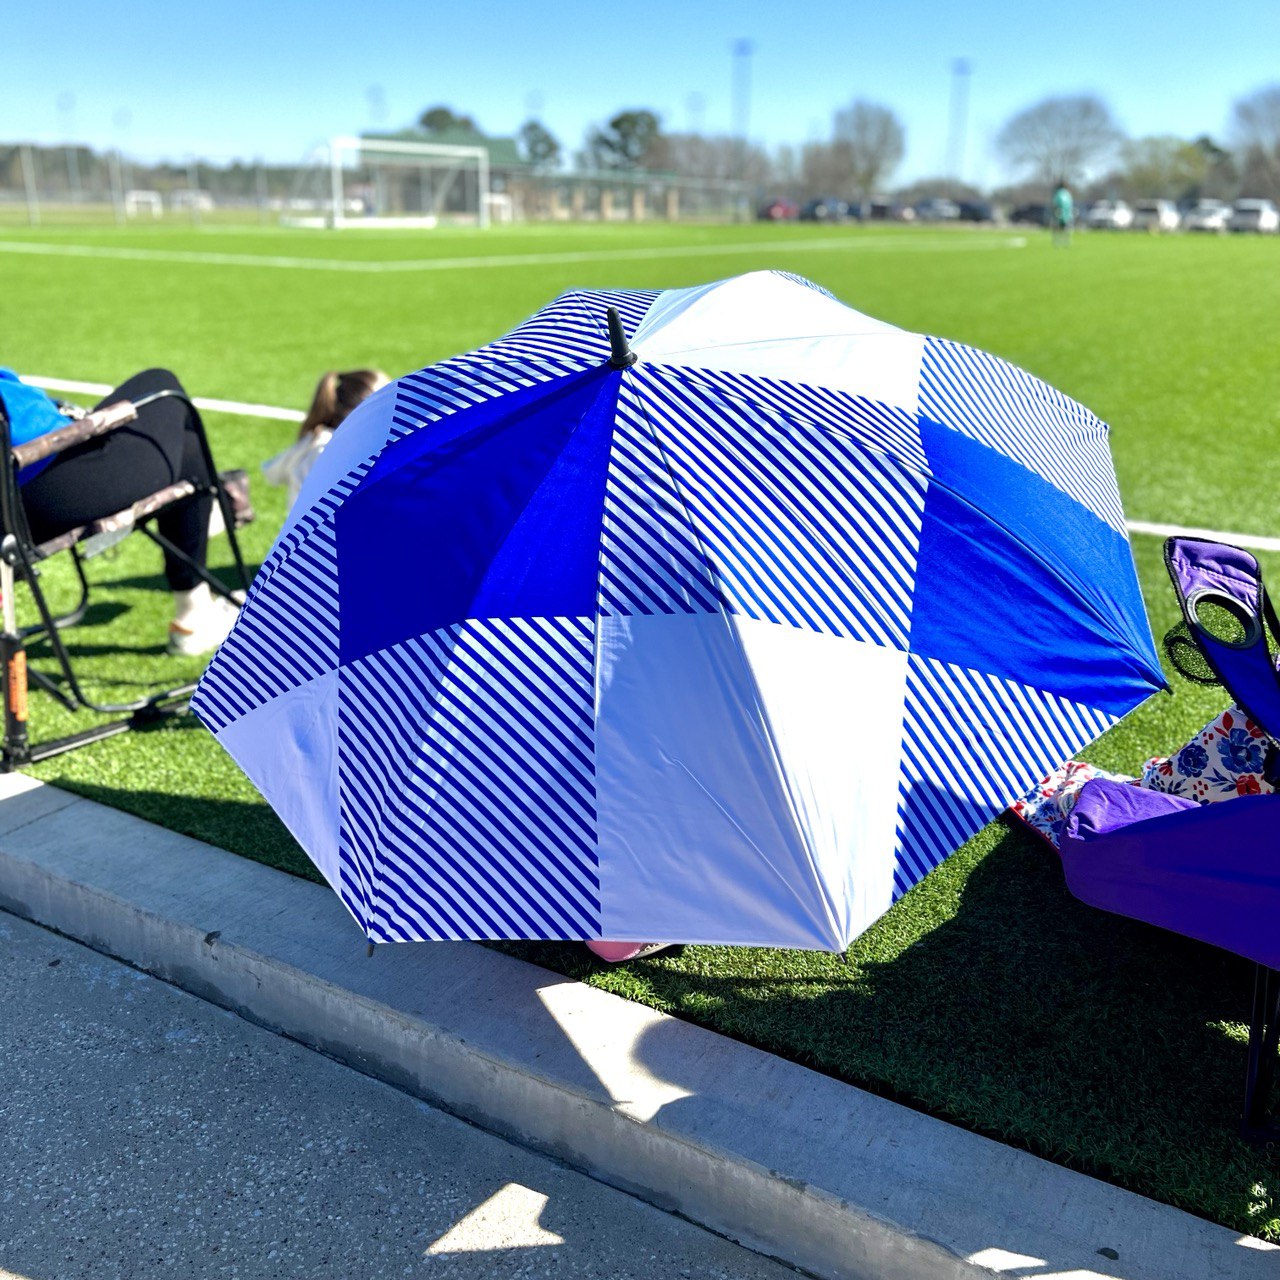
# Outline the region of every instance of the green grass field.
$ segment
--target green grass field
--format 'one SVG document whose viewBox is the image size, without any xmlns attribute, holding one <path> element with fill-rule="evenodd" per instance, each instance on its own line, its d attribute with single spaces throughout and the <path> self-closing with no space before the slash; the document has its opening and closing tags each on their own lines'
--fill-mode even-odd
<svg viewBox="0 0 1280 1280">
<path fill-rule="evenodd" d="M 1130 519 L 1280 535 L 1280 373 L 1271 318 L 1280 303 L 1280 243 L 1259 239 L 1080 235 L 1069 251 L 1003 231 L 745 226 L 582 226 L 409 233 L 331 233 L 161 226 L 0 231 L 5 326 L 0 361 L 28 373 L 112 383 L 152 363 L 173 366 L 195 394 L 303 407 L 322 369 L 373 364 L 395 375 L 488 340 L 570 285 L 676 287 L 766 266 L 801 272 L 873 316 L 996 351 L 1064 389 L 1107 420 Z M 1083 907 L 1068 896 L 1054 858 L 1020 831 L 996 822 L 911 893 L 850 951 L 851 965 L 811 953 L 696 947 L 612 971 L 593 964 L 579 947 L 520 947 L 518 953 L 608 989 L 702 1023 L 993 1136 L 1256 1235 L 1280 1240 L 1280 1156 L 1245 1146 L 1234 1135 L 1243 1078 L 1250 967 L 1221 953 Z M 110 741 L 39 766 L 38 776 L 294 872 L 312 874 L 301 852 L 204 730 L 190 721 Z M 101 592 L 73 647 L 104 694 L 198 670 L 162 654 L 167 605 L 155 550 L 137 537 L 90 565 Z M 1175 695 L 1152 699 L 1091 749 L 1091 759 L 1123 771 L 1180 742 L 1222 705 L 1223 695 L 1175 680 Z M 289 425 L 216 415 L 210 422 L 220 463 L 251 468 L 290 439 Z M 1135 553 L 1157 636 L 1175 620 L 1157 538 L 1134 536 Z M 279 493 L 257 486 L 258 521 L 244 539 L 253 562 L 264 556 L 283 510 Z M 77 728 L 46 699 L 33 698 L 33 725 L 42 738 Z M 49 581 L 65 592 L 70 574 L 51 567 Z"/>
</svg>

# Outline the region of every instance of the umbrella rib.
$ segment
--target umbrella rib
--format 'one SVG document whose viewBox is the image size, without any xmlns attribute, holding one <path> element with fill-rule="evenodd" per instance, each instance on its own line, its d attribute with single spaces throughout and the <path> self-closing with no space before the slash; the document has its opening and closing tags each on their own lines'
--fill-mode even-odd
<svg viewBox="0 0 1280 1280">
<path fill-rule="evenodd" d="M 795 800 L 783 769 L 774 732 L 767 715 L 753 669 L 747 658 L 735 625 L 727 610 L 721 616 L 749 681 L 755 718 L 762 731 L 786 800 L 793 831 L 806 860 L 832 937 L 842 937 L 833 900 L 826 884 L 818 869 L 813 850 L 798 816 Z M 692 517 L 687 501 L 640 393 L 637 378 L 631 384 L 634 402 L 645 424 L 674 494 L 681 504 L 689 531 L 708 568 L 720 599 L 724 600 L 723 585 L 716 575 Z M 624 387 L 633 375 L 629 369 L 623 373 Z"/>
</svg>

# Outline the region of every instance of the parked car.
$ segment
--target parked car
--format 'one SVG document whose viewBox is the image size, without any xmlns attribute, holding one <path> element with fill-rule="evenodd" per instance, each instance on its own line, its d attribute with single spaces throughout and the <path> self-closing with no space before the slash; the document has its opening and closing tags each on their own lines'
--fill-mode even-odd
<svg viewBox="0 0 1280 1280">
<path fill-rule="evenodd" d="M 799 206 L 795 201 L 785 198 L 775 198 L 762 204 L 757 211 L 757 219 L 764 221 L 784 221 L 797 219 L 799 212 Z"/>
<path fill-rule="evenodd" d="M 1134 216 L 1132 208 L 1123 200 L 1098 200 L 1091 205 L 1085 215 L 1085 225 L 1093 229 L 1107 229 L 1122 230 L 1127 229 L 1132 225 Z"/>
<path fill-rule="evenodd" d="M 918 220 L 931 222 L 959 220 L 960 215 L 960 206 L 955 202 L 947 198 L 936 197 L 920 200 L 914 206 L 914 211 Z"/>
<path fill-rule="evenodd" d="M 1235 201 L 1228 225 L 1230 230 L 1237 232 L 1246 232 L 1275 233 L 1280 232 L 1280 214 L 1274 202 L 1268 199 L 1257 199 L 1247 198 Z"/>
<path fill-rule="evenodd" d="M 1143 230 L 1151 232 L 1162 232 L 1177 231 L 1181 222 L 1174 201 L 1166 199 L 1154 199 L 1137 202 L 1134 207 L 1131 226 L 1135 230 Z"/>
<path fill-rule="evenodd" d="M 995 222 L 995 212 L 989 203 L 982 201 L 961 201 L 958 206 L 959 212 L 958 216 L 961 221 L 977 223 Z"/>
<path fill-rule="evenodd" d="M 1228 230 L 1232 211 L 1231 206 L 1222 200 L 1207 198 L 1200 200 L 1183 215 L 1183 228 L 1188 231 L 1212 232 L 1222 234 Z"/>
<path fill-rule="evenodd" d="M 833 197 L 822 197 L 809 200 L 799 209 L 799 220 L 804 221 L 827 222 L 839 222 L 848 220 L 852 216 L 850 206 L 846 201 Z"/>
<path fill-rule="evenodd" d="M 899 221 L 912 222 L 917 218 L 914 208 L 887 197 L 877 196 L 864 201 L 852 208 L 854 216 L 866 221 Z"/>
<path fill-rule="evenodd" d="M 1050 209 L 1048 205 L 1039 203 L 1032 203 L 1018 206 L 1013 209 L 1009 216 L 1009 222 L 1014 223 L 1041 226 L 1048 226 L 1050 218 Z"/>
</svg>

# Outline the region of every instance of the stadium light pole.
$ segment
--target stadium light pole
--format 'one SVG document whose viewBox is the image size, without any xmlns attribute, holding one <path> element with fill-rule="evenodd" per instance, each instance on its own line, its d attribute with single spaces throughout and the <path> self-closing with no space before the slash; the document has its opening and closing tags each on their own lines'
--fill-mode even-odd
<svg viewBox="0 0 1280 1280">
<path fill-rule="evenodd" d="M 688 131 L 695 136 L 701 136 L 704 131 L 704 127 L 706 107 L 706 98 L 701 92 L 693 91 L 686 96 L 685 103 L 688 119 Z"/>
<path fill-rule="evenodd" d="M 752 40 L 744 38 L 734 40 L 732 47 L 732 96 L 733 130 L 737 142 L 736 170 L 740 216 L 745 217 L 745 192 L 747 144 L 750 123 L 751 61 L 755 46 Z"/>
<path fill-rule="evenodd" d="M 20 144 L 19 151 L 28 215 L 28 221 L 30 226 L 39 226 L 41 221 L 38 191 L 32 148 L 30 144 Z"/>
<path fill-rule="evenodd" d="M 201 226 L 201 212 L 199 206 L 199 186 L 198 161 L 194 155 L 189 155 L 187 161 L 187 179 L 191 205 L 191 216 L 192 226 Z"/>
<path fill-rule="evenodd" d="M 82 199 L 82 188 L 77 147 L 74 140 L 75 109 L 76 101 L 74 93 L 64 90 L 58 94 L 57 105 L 66 152 L 69 185 L 73 202 L 80 203 Z"/>
<path fill-rule="evenodd" d="M 948 176 L 953 184 L 963 182 L 963 173 L 966 145 L 967 123 L 971 62 L 966 58 L 957 58 L 952 61 L 948 141 Z M 951 194 L 955 194 L 953 186 Z"/>
</svg>

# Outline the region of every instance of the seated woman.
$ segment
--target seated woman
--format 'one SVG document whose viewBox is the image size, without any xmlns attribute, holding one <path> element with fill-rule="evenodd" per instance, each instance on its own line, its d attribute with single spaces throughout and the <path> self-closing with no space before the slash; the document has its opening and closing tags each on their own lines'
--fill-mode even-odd
<svg viewBox="0 0 1280 1280">
<path fill-rule="evenodd" d="M 39 544 L 77 527 L 124 510 L 134 502 L 182 479 L 204 486 L 212 482 L 201 445 L 199 420 L 185 400 L 167 396 L 140 407 L 136 421 L 23 468 L 17 476 L 33 541 Z M 238 612 L 235 604 L 214 595 L 188 564 L 166 551 L 164 558 L 165 577 L 174 599 L 174 617 L 169 627 L 168 649 L 173 654 L 196 655 L 214 650 L 228 634 Z M 14 445 L 28 442 L 67 424 L 68 419 L 44 392 L 20 382 L 12 370 L 0 369 L 0 396 Z M 199 565 L 204 566 L 213 498 L 208 492 L 201 492 L 166 509 L 156 519 L 157 531 Z M 99 402 L 97 409 L 124 399 L 135 402 L 160 390 L 186 395 L 178 379 L 166 369 L 149 369 L 132 377 Z"/>
</svg>

